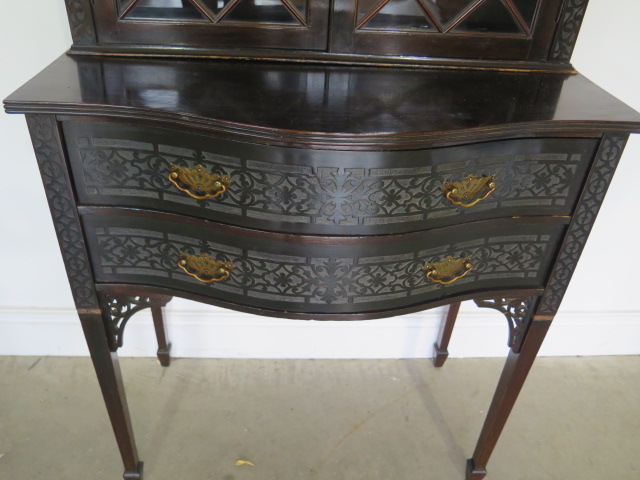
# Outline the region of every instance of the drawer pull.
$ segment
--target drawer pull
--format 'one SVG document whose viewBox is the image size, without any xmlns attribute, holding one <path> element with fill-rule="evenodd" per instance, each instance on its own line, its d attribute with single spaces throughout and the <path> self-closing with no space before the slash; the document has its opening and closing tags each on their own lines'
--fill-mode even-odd
<svg viewBox="0 0 640 480">
<path fill-rule="evenodd" d="M 201 282 L 206 283 L 219 282 L 228 278 L 233 270 L 233 266 L 231 262 L 224 262 L 215 260 L 205 253 L 199 256 L 191 255 L 180 251 L 180 257 L 178 261 L 178 266 L 186 273 Z"/>
<path fill-rule="evenodd" d="M 475 205 L 479 202 L 487 198 L 496 189 L 495 174 L 485 177 L 478 177 L 473 174 L 466 176 L 461 182 L 445 182 L 442 188 L 445 197 L 452 203 L 464 207 L 471 207 Z"/>
<path fill-rule="evenodd" d="M 179 189 L 195 199 L 215 198 L 224 193 L 230 185 L 230 178 L 227 174 L 222 176 L 208 173 L 202 165 L 197 165 L 192 169 L 171 164 L 171 171 L 168 176 L 169 180 Z"/>
<path fill-rule="evenodd" d="M 430 263 L 425 265 L 425 275 L 428 280 L 445 285 L 451 284 L 465 276 L 474 268 L 470 261 L 472 257 L 458 258 L 450 256 L 443 261 L 435 263 Z"/>
</svg>

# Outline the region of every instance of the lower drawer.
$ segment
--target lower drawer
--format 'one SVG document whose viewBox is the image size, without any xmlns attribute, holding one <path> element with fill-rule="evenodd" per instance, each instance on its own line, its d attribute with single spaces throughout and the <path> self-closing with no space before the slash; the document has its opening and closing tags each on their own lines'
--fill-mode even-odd
<svg viewBox="0 0 640 480">
<path fill-rule="evenodd" d="M 359 313 L 400 309 L 451 296 L 495 289 L 535 288 L 543 286 L 563 230 L 563 225 L 530 220 L 513 220 L 489 221 L 408 234 L 371 237 L 322 237 L 266 233 L 168 214 L 155 214 L 151 217 L 141 211 L 84 208 L 82 216 L 97 282 L 140 284 L 170 288 L 256 309 L 314 314 L 335 313 Z"/>
</svg>

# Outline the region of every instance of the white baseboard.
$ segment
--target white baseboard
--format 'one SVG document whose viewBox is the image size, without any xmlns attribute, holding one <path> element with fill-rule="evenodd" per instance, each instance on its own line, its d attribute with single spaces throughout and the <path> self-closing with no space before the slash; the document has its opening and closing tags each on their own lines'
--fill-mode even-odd
<svg viewBox="0 0 640 480">
<path fill-rule="evenodd" d="M 168 335 L 173 345 L 172 357 L 228 358 L 429 358 L 445 309 L 437 309 L 415 314 L 380 320 L 348 322 L 329 322 L 297 321 L 261 317 L 214 308 L 210 311 L 171 310 L 167 316 Z M 562 312 L 556 318 L 539 354 L 547 356 L 640 355 L 640 311 L 620 312 Z M 88 354 L 78 319 L 74 310 L 0 307 L 0 355 L 84 356 Z M 507 323 L 502 315 L 492 310 L 480 309 L 469 311 L 462 309 L 449 347 L 450 357 L 504 357 L 507 352 Z M 123 348 L 118 352 L 123 356 L 155 356 L 156 346 L 150 312 L 144 311 L 133 317 L 127 326 Z"/>
</svg>

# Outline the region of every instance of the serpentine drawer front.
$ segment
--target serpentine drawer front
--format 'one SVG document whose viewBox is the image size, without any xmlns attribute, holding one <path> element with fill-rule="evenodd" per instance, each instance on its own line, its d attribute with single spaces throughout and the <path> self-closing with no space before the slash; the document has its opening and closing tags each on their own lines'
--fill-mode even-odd
<svg viewBox="0 0 640 480">
<path fill-rule="evenodd" d="M 147 126 L 102 122 L 64 122 L 64 130 L 80 202 L 87 205 L 111 205 L 156 209 L 267 230 L 317 234 L 356 235 L 406 232 L 482 219 L 521 215 L 568 215 L 572 212 L 581 183 L 597 145 L 597 140 L 552 138 L 508 140 L 426 150 L 385 152 L 330 151 L 263 146 L 220 140 L 202 135 Z"/>
<path fill-rule="evenodd" d="M 400 235 L 371 237 L 327 237 L 269 234 L 198 220 L 186 221 L 173 214 L 157 214 L 150 218 L 139 212 L 120 210 L 114 216 L 107 209 L 83 208 L 83 219 L 97 282 L 140 284 L 172 288 L 210 297 L 234 304 L 270 310 L 316 314 L 348 312 L 355 313 L 402 308 L 449 296 L 490 288 L 499 289 L 534 288 L 543 286 L 565 225 L 521 220 L 484 221 L 474 224 Z"/>
</svg>

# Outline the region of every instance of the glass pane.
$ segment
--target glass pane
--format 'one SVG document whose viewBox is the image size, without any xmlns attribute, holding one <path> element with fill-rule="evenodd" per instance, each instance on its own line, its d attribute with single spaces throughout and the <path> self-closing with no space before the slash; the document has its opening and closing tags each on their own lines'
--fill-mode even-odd
<svg viewBox="0 0 640 480">
<path fill-rule="evenodd" d="M 210 10 L 213 16 L 217 16 L 220 12 L 227 4 L 231 3 L 232 0 L 199 0 L 199 3 L 205 7 Z"/>
<path fill-rule="evenodd" d="M 501 0 L 487 0 L 477 8 L 459 25 L 453 30 L 457 32 L 471 32 L 478 33 L 482 32 L 499 33 L 522 33 L 516 21 Z"/>
<path fill-rule="evenodd" d="M 139 0 L 128 13 L 125 18 L 130 19 L 151 19 L 174 20 L 205 20 L 205 18 L 193 5 L 189 0 Z"/>
<path fill-rule="evenodd" d="M 119 11 L 118 9 L 119 14 L 123 14 L 122 13 L 125 9 L 129 7 L 129 5 L 135 1 L 136 0 L 118 0 L 118 5 Z"/>
<path fill-rule="evenodd" d="M 391 0 L 366 23 L 362 28 L 367 29 L 394 30 L 435 30 L 435 28 L 428 19 L 419 5 L 416 0 Z"/>
<path fill-rule="evenodd" d="M 538 2 L 538 0 L 512 0 L 512 2 L 517 8 L 524 19 L 531 28 L 533 19 Z"/>
<path fill-rule="evenodd" d="M 241 0 L 238 4 L 232 8 L 228 14 L 224 16 L 223 21 L 259 23 L 293 24 L 298 25 L 300 24 L 290 12 L 283 5 L 280 0 Z"/>
<path fill-rule="evenodd" d="M 442 25 L 446 26 L 461 15 L 475 0 L 424 0 L 425 5 L 427 6 L 434 16 Z"/>
<path fill-rule="evenodd" d="M 306 22 L 307 20 L 307 0 L 288 0 L 288 3 L 297 9 L 301 16 Z"/>
<path fill-rule="evenodd" d="M 357 22 L 359 26 L 364 17 L 376 8 L 381 4 L 384 3 L 384 0 L 357 0 Z"/>
</svg>

